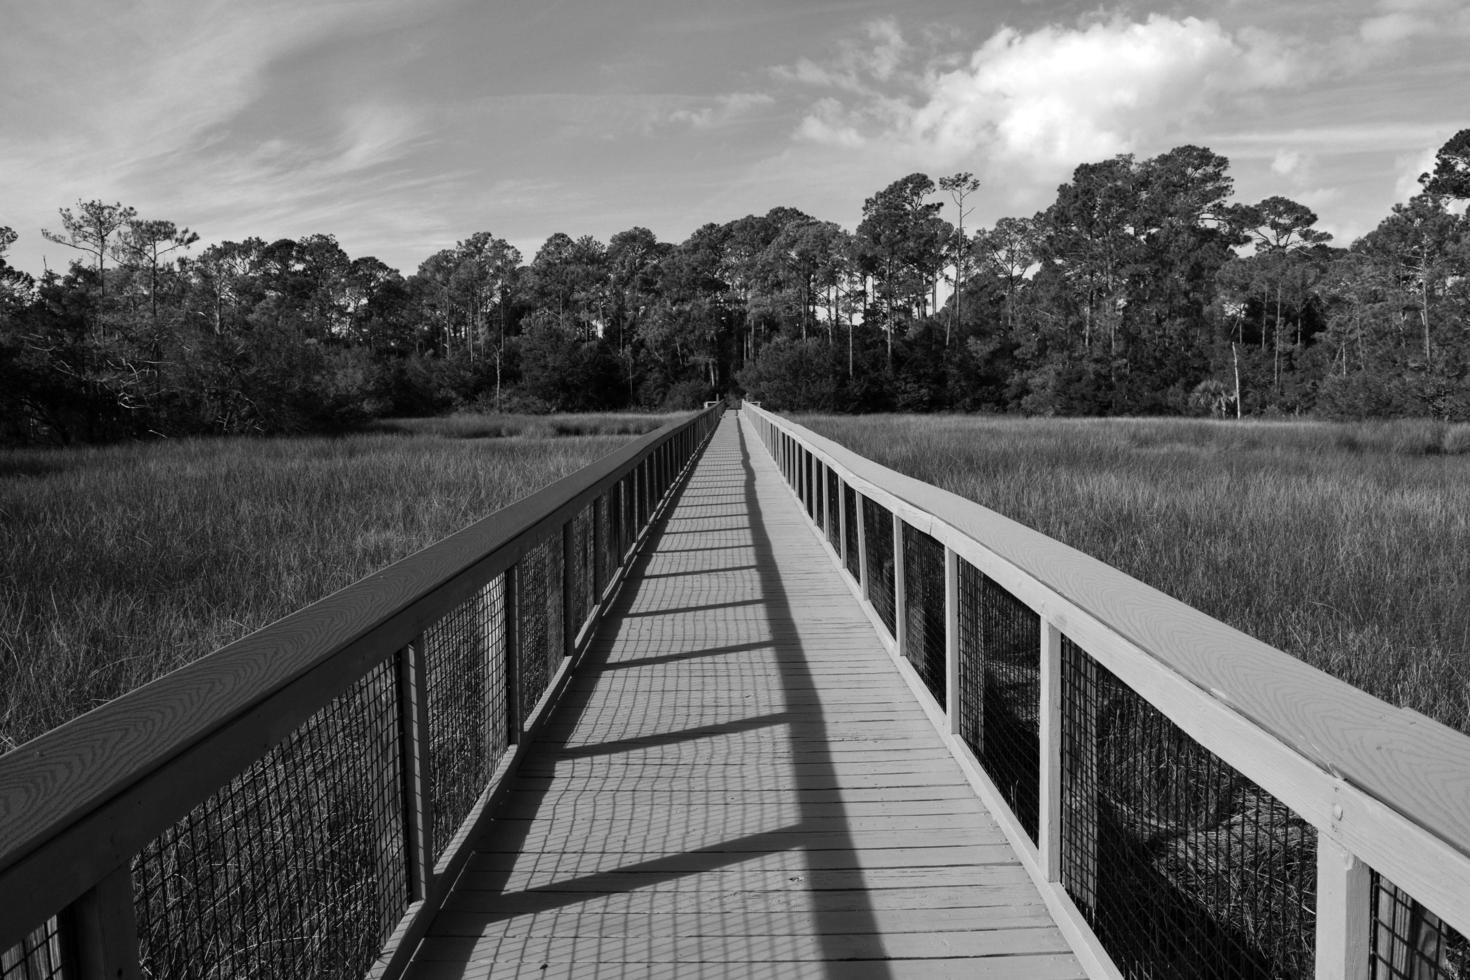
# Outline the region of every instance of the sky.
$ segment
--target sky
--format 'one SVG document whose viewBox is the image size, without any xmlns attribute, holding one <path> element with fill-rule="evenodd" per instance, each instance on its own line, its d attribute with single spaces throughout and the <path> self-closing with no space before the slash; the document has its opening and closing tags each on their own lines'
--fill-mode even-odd
<svg viewBox="0 0 1470 980">
<path fill-rule="evenodd" d="M 512 241 L 528 260 L 553 232 L 603 239 L 639 224 L 676 243 L 700 226 L 787 205 L 855 229 L 864 199 L 906 174 L 973 172 L 982 182 L 968 227 L 1043 209 L 1077 165 L 1128 152 L 1146 158 L 1183 144 L 1203 145 L 1229 158 L 1240 202 L 1281 194 L 1311 206 L 1340 245 L 1366 233 L 1413 191 L 1437 148 L 1470 122 L 1470 0 L 1231 0 L 1079 3 L 1071 0 L 239 0 L 49 0 L 12 6 L 0 37 L 0 222 L 20 234 L 8 260 L 30 273 L 62 268 L 80 254 L 42 238 L 41 228 L 59 229 L 58 210 L 84 200 L 118 201 L 199 232 L 201 243 L 333 233 L 350 256 L 374 255 L 408 275 L 429 255 L 481 230 Z"/>
</svg>

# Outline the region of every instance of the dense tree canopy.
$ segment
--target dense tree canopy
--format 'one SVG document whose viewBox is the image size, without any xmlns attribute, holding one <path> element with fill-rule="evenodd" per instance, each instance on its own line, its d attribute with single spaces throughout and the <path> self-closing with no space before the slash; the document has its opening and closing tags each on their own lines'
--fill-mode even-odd
<svg viewBox="0 0 1470 980">
<path fill-rule="evenodd" d="M 1277 195 L 1249 205 L 1234 201 L 1228 161 L 1204 147 L 1182 146 L 1149 160 L 1126 155 L 1080 165 L 1044 211 L 972 230 L 964 223 L 982 189 L 971 174 L 904 176 L 867 198 L 854 232 L 788 207 L 701 227 L 675 245 L 638 226 L 601 240 L 554 233 L 528 262 L 505 240 L 483 230 L 428 257 L 407 278 L 372 256 L 350 257 L 330 234 L 220 242 L 194 253 L 199 236 L 174 222 L 94 199 L 60 209 L 58 228 L 42 234 L 80 253 L 68 269 L 33 280 L 4 260 L 18 233 L 0 226 L 0 439 L 64 442 L 179 433 L 294 432 L 348 426 L 376 415 L 433 413 L 464 407 L 526 410 L 690 407 L 719 394 L 747 392 L 782 407 L 832 410 L 956 410 L 1058 414 L 1155 413 L 1401 415 L 1470 419 L 1470 225 L 1459 203 L 1470 197 L 1470 129 L 1447 141 L 1417 193 L 1348 247 L 1333 246 L 1309 207 Z M 949 198 L 957 224 L 942 217 Z"/>
</svg>

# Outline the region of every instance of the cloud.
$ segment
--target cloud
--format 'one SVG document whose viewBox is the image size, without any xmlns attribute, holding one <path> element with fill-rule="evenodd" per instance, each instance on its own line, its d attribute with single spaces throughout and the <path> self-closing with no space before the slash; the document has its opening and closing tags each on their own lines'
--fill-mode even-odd
<svg viewBox="0 0 1470 980">
<path fill-rule="evenodd" d="M 948 163 L 979 155 L 1050 178 L 1078 164 L 1154 144 L 1226 102 L 1285 86 L 1293 80 L 1295 62 L 1280 43 L 1256 31 L 1228 32 L 1214 21 L 1154 15 L 1139 23 L 1116 18 L 1070 29 L 1050 25 L 1025 34 L 1010 27 L 997 32 L 957 67 L 936 68 L 943 60 L 932 56 L 928 66 L 911 68 L 876 55 L 865 60 L 842 53 L 835 68 L 801 67 L 790 76 L 842 90 L 814 103 L 797 130 L 800 138 L 852 148 L 864 144 L 902 145 L 923 159 Z M 866 41 L 874 51 L 913 53 L 913 49 L 869 31 Z M 913 80 L 912 90 L 897 93 L 876 84 L 884 79 Z"/>
<path fill-rule="evenodd" d="M 1392 46 L 1415 37 L 1426 36 L 1463 34 L 1470 30 L 1470 5 L 1461 0 L 1379 0 L 1374 7 L 1375 12 L 1361 22 L 1358 33 L 1361 40 L 1372 46 Z"/>
<path fill-rule="evenodd" d="M 696 129 L 707 130 L 736 121 L 747 116 L 756 110 L 772 105 L 775 100 L 769 94 L 741 92 L 717 97 L 712 100 L 702 100 L 703 104 L 674 110 L 666 117 L 669 123 L 686 125 Z"/>
<path fill-rule="evenodd" d="M 1291 180 L 1295 183 L 1301 185 L 1311 181 L 1316 170 L 1316 159 L 1310 154 L 1292 149 L 1279 149 L 1272 158 L 1270 168 L 1273 173 Z"/>
<path fill-rule="evenodd" d="M 776 67 L 772 73 L 777 79 L 813 86 L 834 88 L 860 94 L 873 93 L 875 83 L 891 82 L 899 77 L 913 49 L 892 17 L 867 22 L 861 27 L 858 36 L 841 40 L 830 54 L 819 61 L 804 57 L 791 66 Z"/>
</svg>

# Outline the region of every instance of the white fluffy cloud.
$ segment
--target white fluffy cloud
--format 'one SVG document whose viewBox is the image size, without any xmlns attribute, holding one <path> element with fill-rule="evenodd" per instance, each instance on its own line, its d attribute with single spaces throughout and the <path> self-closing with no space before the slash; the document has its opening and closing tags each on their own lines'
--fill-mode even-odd
<svg viewBox="0 0 1470 980">
<path fill-rule="evenodd" d="M 997 162 L 1025 168 L 1048 180 L 1080 163 L 1154 144 L 1228 100 L 1287 85 L 1298 62 L 1266 35 L 1250 32 L 1231 33 L 1213 21 L 1155 15 L 1139 22 L 1114 19 L 1072 28 L 1049 26 L 1027 33 L 1007 28 L 996 33 L 957 67 L 902 73 L 890 60 L 878 59 L 868 85 L 849 70 L 854 60 L 845 56 L 840 91 L 814 104 L 798 130 L 804 138 L 850 147 L 864 142 L 905 145 L 925 159 L 949 162 L 980 154 Z M 902 95 L 878 95 L 878 71 L 914 80 L 910 91 Z M 910 50 L 890 37 L 881 44 L 885 52 Z M 822 72 L 813 64 L 801 80 L 819 82 Z"/>
</svg>

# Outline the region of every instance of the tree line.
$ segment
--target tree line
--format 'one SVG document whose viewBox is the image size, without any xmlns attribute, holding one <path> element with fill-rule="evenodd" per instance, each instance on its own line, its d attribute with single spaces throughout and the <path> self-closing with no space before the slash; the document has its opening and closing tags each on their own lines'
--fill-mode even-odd
<svg viewBox="0 0 1470 980">
<path fill-rule="evenodd" d="M 67 442 L 196 433 L 286 433 L 346 428 L 376 416 L 433 414 L 460 408 L 526 411 L 685 408 L 730 392 L 793 410 L 991 411 L 1055 415 L 1164 414 L 1470 417 L 1470 222 L 1460 205 L 1470 197 L 1470 129 L 1445 143 L 1417 193 L 1351 246 L 1335 246 L 1307 206 L 1277 195 L 1250 205 L 1234 201 L 1228 160 L 1203 147 L 1182 146 L 1148 160 L 1126 155 L 1079 166 L 1045 211 L 972 229 L 965 222 L 983 188 L 971 174 L 904 176 L 866 199 L 855 232 L 788 207 L 702 227 L 676 245 L 639 226 L 601 240 L 554 233 L 528 262 L 508 241 L 482 231 L 428 257 L 407 277 L 372 256 L 351 258 L 330 234 L 213 244 L 193 255 L 196 233 L 115 202 L 81 201 L 41 234 L 77 252 L 68 269 L 33 279 L 4 261 L 16 232 L 0 227 L 0 440 Z"/>
</svg>

